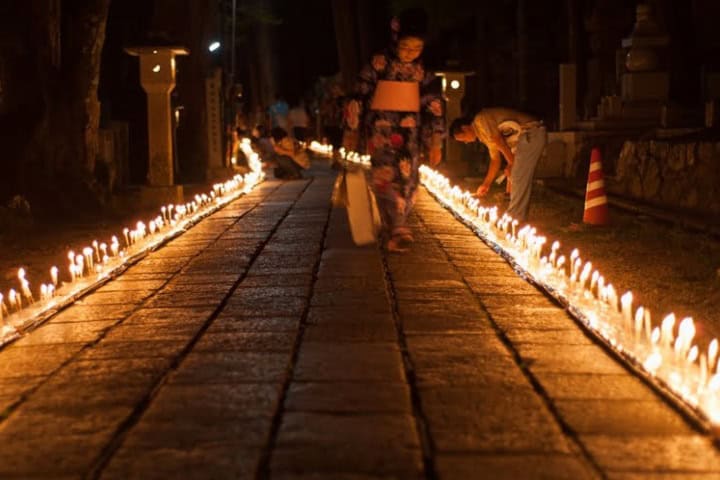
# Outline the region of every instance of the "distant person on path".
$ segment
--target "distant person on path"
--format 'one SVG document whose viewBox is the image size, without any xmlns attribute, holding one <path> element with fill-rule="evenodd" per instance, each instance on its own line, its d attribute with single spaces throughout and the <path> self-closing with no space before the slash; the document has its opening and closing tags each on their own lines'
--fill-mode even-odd
<svg viewBox="0 0 720 480">
<path fill-rule="evenodd" d="M 306 141 L 309 122 L 309 117 L 303 100 L 301 100 L 288 111 L 288 124 L 295 139 L 302 142 Z"/>
<path fill-rule="evenodd" d="M 542 121 L 528 114 L 506 108 L 484 108 L 472 118 L 466 117 L 456 119 L 451 125 L 450 133 L 455 140 L 465 143 L 471 143 L 478 140 L 487 146 L 490 156 L 490 163 L 484 180 L 477 190 L 476 195 L 481 197 L 486 195 L 501 166 L 501 154 L 508 164 L 505 173 L 508 178 L 510 190 L 510 201 L 506 213 L 519 221 L 526 221 L 532 188 L 533 175 L 539 159 L 543 152 L 547 139 L 547 133 Z"/>
<path fill-rule="evenodd" d="M 427 159 L 433 166 L 441 161 L 441 143 L 444 132 L 443 104 L 439 92 L 431 93 L 428 88 L 435 77 L 425 69 L 421 60 L 427 29 L 427 18 L 423 9 L 413 8 L 402 12 L 392 22 L 394 41 L 387 49 L 373 56 L 369 64 L 360 71 L 358 83 L 346 106 L 344 144 L 347 150 L 356 150 L 371 155 L 371 183 L 381 215 L 387 251 L 403 252 L 414 240 L 407 220 L 413 206 L 419 181 L 419 163 Z"/>
<path fill-rule="evenodd" d="M 279 127 L 287 131 L 288 125 L 288 119 L 289 107 L 288 105 L 282 96 L 278 95 L 275 102 L 267 109 L 270 117 L 271 128 Z"/>
<path fill-rule="evenodd" d="M 264 124 L 258 124 L 253 130 L 251 136 L 251 143 L 254 149 L 260 156 L 263 162 L 269 162 L 274 155 L 274 147 L 271 139 Z"/>
<path fill-rule="evenodd" d="M 295 140 L 292 139 L 285 130 L 279 127 L 276 127 L 271 130 L 271 134 L 275 155 L 274 159 L 276 166 L 274 172 L 275 177 L 281 179 L 303 179 L 302 170 L 310 166 L 306 162 L 306 154 L 301 160 L 301 153 Z"/>
</svg>

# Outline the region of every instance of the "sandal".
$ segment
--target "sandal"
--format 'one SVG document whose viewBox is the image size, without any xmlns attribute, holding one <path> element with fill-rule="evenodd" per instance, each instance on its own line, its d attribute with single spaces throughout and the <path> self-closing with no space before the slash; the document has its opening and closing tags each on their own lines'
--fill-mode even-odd
<svg viewBox="0 0 720 480">
<path fill-rule="evenodd" d="M 410 244 L 414 243 L 414 237 L 409 233 L 404 233 L 406 234 L 401 234 L 396 236 L 402 245 L 403 244 Z"/>
<path fill-rule="evenodd" d="M 403 247 L 397 239 L 394 237 L 387 241 L 385 247 L 388 252 L 399 253 L 403 253 L 408 251 L 409 249 Z"/>
</svg>

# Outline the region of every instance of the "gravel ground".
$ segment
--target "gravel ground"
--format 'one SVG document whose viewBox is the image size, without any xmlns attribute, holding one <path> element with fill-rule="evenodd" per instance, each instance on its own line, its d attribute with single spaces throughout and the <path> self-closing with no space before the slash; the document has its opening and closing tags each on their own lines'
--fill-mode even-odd
<svg viewBox="0 0 720 480">
<path fill-rule="evenodd" d="M 678 319 L 688 316 L 695 318 L 699 338 L 709 339 L 720 336 L 720 239 L 708 234 L 695 232 L 657 220 L 649 216 L 614 208 L 610 209 L 611 224 L 607 226 L 593 226 L 582 224 L 584 201 L 580 198 L 560 194 L 547 188 L 535 187 L 528 221 L 548 238 L 548 245 L 557 239 L 561 244 L 561 250 L 567 257 L 573 248 L 578 248 L 584 261 L 589 260 L 617 290 L 619 295 L 630 289 L 633 293 L 635 307 L 642 305 L 650 308 L 655 325 L 670 312 L 674 312 Z M 503 192 L 491 192 L 486 203 L 503 205 Z"/>
</svg>

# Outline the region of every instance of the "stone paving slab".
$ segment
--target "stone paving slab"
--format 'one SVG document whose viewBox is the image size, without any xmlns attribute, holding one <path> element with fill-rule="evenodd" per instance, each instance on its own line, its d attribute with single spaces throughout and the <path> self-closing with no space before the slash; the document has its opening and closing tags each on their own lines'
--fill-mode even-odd
<svg viewBox="0 0 720 480">
<path fill-rule="evenodd" d="M 156 251 L 0 353 L 0 478 L 111 478 L 446 479 L 492 478 L 497 479 L 700 479 L 720 477 L 720 456 L 708 437 L 699 433 L 679 414 L 593 342 L 561 308 L 526 282 L 501 258 L 421 190 L 412 220 L 416 243 L 408 254 L 388 256 L 375 247 L 353 246 L 345 213 L 329 204 L 334 178 L 315 168 L 313 179 L 289 182 L 268 181 Z"/>
<path fill-rule="evenodd" d="M 461 249 L 464 243 L 482 249 L 475 239 L 464 237 L 462 242 L 444 234 L 436 239 L 447 252 L 447 259 L 454 264 L 487 313 L 494 328 L 547 409 L 564 431 L 571 451 L 579 452 L 569 464 L 581 463 L 586 475 L 600 475 L 610 478 L 663 476 L 657 478 L 702 478 L 710 474 L 720 475 L 717 465 L 718 453 L 707 436 L 699 434 L 673 409 L 587 337 L 584 331 L 549 299 L 539 292 L 534 292 L 518 276 L 507 275 L 509 267 L 490 261 L 481 253 L 474 262 Z M 586 478 L 568 465 L 566 457 L 527 457 L 505 457 L 501 454 L 462 458 L 457 464 L 439 456 L 437 471 L 441 478 L 446 470 L 449 478 L 461 478 L 473 469 L 486 468 L 490 478 Z M 437 212 L 442 209 L 427 195 L 421 195 L 418 210 L 422 225 L 433 231 L 442 231 L 445 220 Z M 684 450 L 684 467 L 676 454 Z M 502 391 L 495 386 L 486 390 L 492 392 Z M 503 430 L 511 431 L 509 420 Z M 436 423 L 442 424 L 448 420 L 443 418 Z"/>
</svg>

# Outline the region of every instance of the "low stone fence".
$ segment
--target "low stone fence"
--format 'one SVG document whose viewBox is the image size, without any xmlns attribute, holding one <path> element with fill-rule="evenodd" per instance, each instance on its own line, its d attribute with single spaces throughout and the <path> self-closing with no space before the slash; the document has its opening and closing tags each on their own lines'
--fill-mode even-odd
<svg viewBox="0 0 720 480">
<path fill-rule="evenodd" d="M 655 205 L 692 210 L 697 213 L 720 214 L 720 142 L 705 141 L 655 140 L 625 141 L 615 164 L 614 174 L 608 176 L 606 184 L 608 192 L 644 201 Z"/>
</svg>

